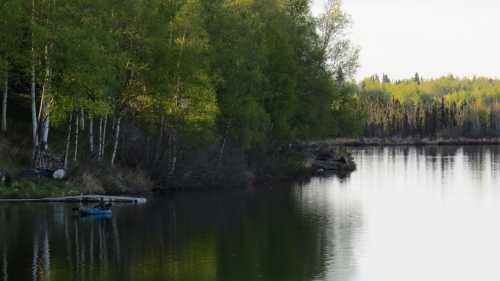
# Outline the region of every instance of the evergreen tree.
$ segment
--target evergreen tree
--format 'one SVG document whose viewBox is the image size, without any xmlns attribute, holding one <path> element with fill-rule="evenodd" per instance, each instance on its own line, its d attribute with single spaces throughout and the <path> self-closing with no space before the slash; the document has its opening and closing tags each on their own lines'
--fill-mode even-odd
<svg viewBox="0 0 500 281">
<path fill-rule="evenodd" d="M 388 75 L 387 74 L 383 74 L 382 81 L 382 83 L 386 84 L 391 83 L 391 81 Z"/>
<path fill-rule="evenodd" d="M 419 72 L 415 73 L 414 79 L 413 79 L 416 84 L 419 85 L 420 85 L 421 81 L 421 79 L 419 73 L 417 73 Z"/>
</svg>

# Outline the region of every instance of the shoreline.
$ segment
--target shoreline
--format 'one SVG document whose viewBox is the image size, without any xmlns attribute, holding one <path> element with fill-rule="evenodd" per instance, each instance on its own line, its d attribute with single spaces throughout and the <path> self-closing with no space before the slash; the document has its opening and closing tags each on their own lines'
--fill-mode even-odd
<svg viewBox="0 0 500 281">
<path fill-rule="evenodd" d="M 346 146 L 350 147 L 365 146 L 405 146 L 409 145 L 420 146 L 435 146 L 458 145 L 500 145 L 500 138 L 466 138 L 462 137 L 458 138 L 421 138 L 409 137 L 405 138 L 401 137 L 373 138 L 340 138 L 318 141 L 309 142 L 310 145 L 315 145 L 320 146 L 324 145 L 333 146 Z"/>
<path fill-rule="evenodd" d="M 162 193 L 169 192 L 183 192 L 196 190 L 201 191 L 209 191 L 210 189 L 199 188 L 179 189 L 166 189 L 155 187 L 140 192 L 123 190 L 122 192 L 96 193 L 89 190 L 86 193 L 78 182 L 68 181 L 57 181 L 49 179 L 40 179 L 32 181 L 22 181 L 16 186 L 0 186 L 0 203 L 40 203 L 54 202 L 55 199 L 63 197 L 86 197 L 93 196 L 106 197 L 118 195 L 124 197 L 144 196 L 146 194 L 158 192 Z M 418 138 L 414 137 L 366 138 L 341 138 L 329 139 L 321 141 L 313 141 L 305 144 L 309 151 L 321 152 L 323 150 L 333 150 L 343 147 L 412 146 L 440 146 L 487 145 L 500 145 L 500 138 Z M 315 172 L 318 168 L 314 169 L 311 161 L 305 161 L 310 163 L 290 175 L 289 173 L 264 176 L 258 179 L 253 179 L 249 186 L 260 185 L 268 185 L 277 181 L 290 181 L 298 180 L 309 177 L 321 176 L 325 173 Z M 343 175 L 346 171 L 340 170 L 331 173 Z M 240 187 L 244 189 L 248 187 Z"/>
</svg>

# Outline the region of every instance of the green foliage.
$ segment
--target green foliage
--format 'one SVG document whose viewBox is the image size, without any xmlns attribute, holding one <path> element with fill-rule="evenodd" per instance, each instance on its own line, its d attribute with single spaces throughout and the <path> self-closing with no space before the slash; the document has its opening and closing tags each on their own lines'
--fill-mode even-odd
<svg viewBox="0 0 500 281">
<path fill-rule="evenodd" d="M 13 43 L 0 46 L 0 74 L 5 72 L 8 65 L 21 75 L 19 83 L 29 85 L 31 56 L 34 55 L 37 93 L 44 92 L 44 114 L 49 114 L 52 126 L 65 128 L 70 113 L 83 111 L 95 117 L 123 118 L 125 122 L 139 124 L 156 136 L 163 119 L 171 142 L 176 142 L 179 136 L 189 143 L 214 144 L 225 138 L 248 150 L 265 144 L 277 146 L 295 141 L 334 136 L 341 134 L 356 134 L 358 126 L 356 88 L 343 80 L 352 74 L 357 64 L 357 57 L 350 54 L 353 48 L 337 49 L 334 55 L 330 49 L 349 44 L 344 34 L 349 22 L 339 3 L 323 19 L 326 23 L 341 22 L 328 39 L 317 31 L 321 23 L 310 14 L 309 1 L 301 0 L 152 0 L 50 1 L 8 1 L 1 13 L 7 16 L 0 21 L 0 41 Z"/>
<path fill-rule="evenodd" d="M 370 135 L 412 135 L 433 136 L 437 135 L 462 136 L 492 136 L 497 135 L 500 128 L 500 102 L 500 81 L 486 78 L 458 78 L 451 76 L 430 80 L 424 80 L 416 73 L 415 78 L 391 83 L 381 83 L 374 77 L 364 80 L 361 84 L 361 90 L 359 98 L 367 115 L 366 131 Z"/>
<path fill-rule="evenodd" d="M 206 9 L 213 13 L 208 22 L 208 32 L 212 47 L 216 52 L 212 63 L 217 80 L 216 89 L 221 113 L 219 123 L 222 130 L 228 132 L 247 147 L 264 143 L 285 143 L 300 139 L 309 139 L 333 136 L 344 128 L 344 123 L 337 122 L 338 113 L 342 114 L 349 109 L 339 107 L 335 111 L 333 105 L 337 102 L 341 104 L 347 91 L 341 91 L 334 80 L 334 73 L 330 72 L 326 64 L 327 59 L 322 45 L 323 41 L 316 32 L 317 23 L 310 15 L 306 1 L 284 1 L 288 5 L 282 6 L 280 1 L 257 1 L 217 1 L 206 4 Z"/>
</svg>

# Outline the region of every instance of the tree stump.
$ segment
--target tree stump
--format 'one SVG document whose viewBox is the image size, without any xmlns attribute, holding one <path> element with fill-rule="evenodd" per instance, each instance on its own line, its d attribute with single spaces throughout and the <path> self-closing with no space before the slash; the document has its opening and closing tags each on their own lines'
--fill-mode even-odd
<svg viewBox="0 0 500 281">
<path fill-rule="evenodd" d="M 55 171 L 64 167 L 64 162 L 62 157 L 55 156 L 55 155 L 51 153 L 47 150 L 43 148 L 44 146 L 45 145 L 41 145 L 36 149 L 35 153 L 34 162 L 34 168 L 40 170 L 44 170 Z"/>
</svg>

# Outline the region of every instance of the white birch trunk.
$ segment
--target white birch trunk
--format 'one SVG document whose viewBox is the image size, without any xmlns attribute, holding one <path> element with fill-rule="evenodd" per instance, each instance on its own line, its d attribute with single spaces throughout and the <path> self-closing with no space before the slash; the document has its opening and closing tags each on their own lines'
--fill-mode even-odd
<svg viewBox="0 0 500 281">
<path fill-rule="evenodd" d="M 102 135 L 101 153 L 101 159 L 103 159 L 105 154 L 106 141 L 107 127 L 108 121 L 108 117 L 105 117 L 104 119 Z"/>
<path fill-rule="evenodd" d="M 49 121 L 49 114 L 50 110 L 49 108 L 50 104 L 48 94 L 49 96 L 50 80 L 51 72 L 49 60 L 49 47 L 47 43 L 44 50 L 45 62 L 45 75 L 43 84 L 42 89 L 42 93 L 39 111 L 38 120 L 41 126 L 41 138 L 40 140 L 41 144 L 45 150 L 48 149 Z M 47 24 L 49 23 L 49 19 L 47 17 Z"/>
<path fill-rule="evenodd" d="M 92 114 L 89 113 L 89 137 L 90 153 L 93 154 L 94 152 L 94 141 L 93 118 Z"/>
<path fill-rule="evenodd" d="M 71 112 L 70 117 L 68 124 L 68 132 L 66 142 L 65 152 L 64 165 L 65 170 L 69 169 L 68 168 L 68 166 L 70 147 L 71 142 L 72 124 L 73 115 Z"/>
<path fill-rule="evenodd" d="M 41 142 L 44 146 L 44 149 L 47 150 L 48 148 L 48 142 L 50 123 L 50 116 L 48 112 L 49 108 L 49 104 L 46 100 L 44 103 L 45 103 L 44 107 L 46 111 L 43 119 L 42 128 L 42 133 L 41 131 L 42 137 Z"/>
<path fill-rule="evenodd" d="M 83 108 L 81 108 L 80 112 L 81 116 L 80 114 L 81 120 L 80 122 L 81 126 L 81 130 L 84 131 L 85 129 L 85 113 Z"/>
<path fill-rule="evenodd" d="M 162 115 L 160 123 L 160 130 L 157 144 L 155 154 L 154 162 L 158 162 L 160 160 L 161 156 L 161 147 L 163 140 L 165 123 L 165 119 L 164 115 Z"/>
<path fill-rule="evenodd" d="M 40 108 L 41 113 L 43 107 L 43 119 L 41 137 L 42 137 L 41 141 L 44 145 L 44 149 L 47 150 L 48 148 L 48 141 L 50 125 L 50 108 L 52 100 L 50 96 L 50 91 L 52 75 L 52 71 L 50 62 L 50 58 L 49 54 L 51 46 L 51 42 L 47 41 L 45 45 L 45 77 L 44 81 L 42 99 L 43 103 L 41 103 Z M 47 26 L 50 26 L 50 12 L 53 7 L 56 1 L 52 1 L 54 2 L 48 1 L 48 5 L 49 13 L 47 16 L 46 21 Z"/>
<path fill-rule="evenodd" d="M 99 128 L 98 145 L 98 160 L 100 161 L 102 157 L 101 153 L 102 151 L 102 137 L 103 131 L 102 133 L 103 125 L 103 120 L 101 117 L 99 120 Z"/>
<path fill-rule="evenodd" d="M 31 86 L 31 96 L 32 118 L 32 127 L 33 143 L 35 149 L 38 145 L 38 122 L 36 106 L 36 71 L 35 66 L 36 60 L 35 56 L 34 35 L 34 30 L 33 32 L 35 21 L 35 0 L 32 0 L 32 8 L 31 23 L 32 27 L 31 42 L 31 79 L 32 77 Z"/>
<path fill-rule="evenodd" d="M 3 96 L 2 109 L 2 131 L 3 133 L 7 133 L 7 110 L 8 92 L 9 84 L 8 75 L 8 71 L 7 74 L 5 81 Z"/>
<path fill-rule="evenodd" d="M 112 119 L 112 130 L 114 133 L 116 124 L 116 119 L 114 116 Z"/>
<path fill-rule="evenodd" d="M 80 119 L 78 115 L 77 115 L 75 119 L 75 142 L 74 157 L 74 161 L 76 162 L 78 158 L 78 147 L 79 129 L 79 123 Z"/>
<path fill-rule="evenodd" d="M 224 155 L 227 138 L 225 133 L 224 136 L 222 144 L 220 149 L 218 158 L 217 163 L 218 167 L 220 167 L 221 166 Z"/>
<path fill-rule="evenodd" d="M 116 157 L 119 143 L 120 133 L 121 120 L 121 116 L 120 115 L 117 119 L 115 126 L 115 137 L 113 149 L 111 160 L 111 166 L 113 166 L 115 162 Z"/>
<path fill-rule="evenodd" d="M 175 175 L 174 174 L 176 169 L 177 159 L 177 142 L 175 129 L 172 134 L 171 153 L 171 163 L 170 167 L 169 176 Z"/>
</svg>

